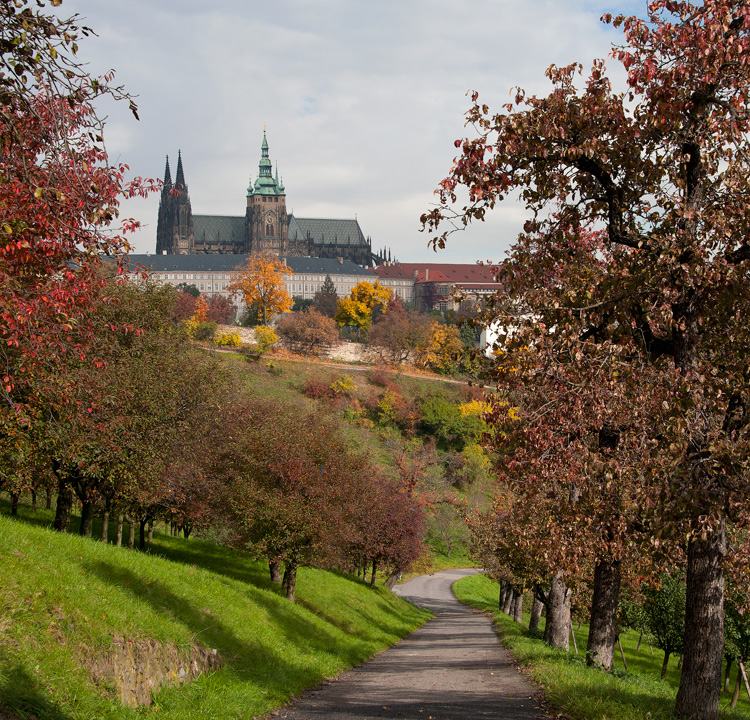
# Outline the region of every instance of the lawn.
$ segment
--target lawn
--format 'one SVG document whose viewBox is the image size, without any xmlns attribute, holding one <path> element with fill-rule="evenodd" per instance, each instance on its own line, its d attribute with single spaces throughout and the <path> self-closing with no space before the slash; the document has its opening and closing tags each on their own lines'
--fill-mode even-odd
<svg viewBox="0 0 750 720">
<path fill-rule="evenodd" d="M 551 649 L 537 636 L 530 635 L 526 624 L 518 624 L 497 609 L 499 586 L 482 574 L 460 580 L 452 587 L 458 598 L 464 603 L 492 613 L 503 643 L 528 671 L 529 676 L 541 686 L 550 704 L 574 720 L 634 720 L 639 717 L 654 720 L 674 720 L 673 709 L 679 681 L 678 657 L 671 658 L 666 681 L 659 680 L 663 652 L 653 647 L 653 655 L 645 639 L 637 651 L 638 632 L 622 632 L 621 639 L 627 664 L 627 672 L 617 650 L 614 673 L 609 674 L 586 667 L 584 657 L 588 634 L 588 625 L 574 626 L 579 655 L 575 654 L 572 644 L 570 653 Z M 722 693 L 720 717 L 726 720 L 750 719 L 750 705 L 743 690 L 738 706 L 735 710 L 729 709 L 730 694 Z"/>
<path fill-rule="evenodd" d="M 309 568 L 300 569 L 296 604 L 289 603 L 268 579 L 265 566 L 238 552 L 197 540 L 186 540 L 155 533 L 153 547 L 146 553 L 119 548 L 90 539 L 56 533 L 43 526 L 46 513 L 40 510 L 38 524 L 23 521 L 29 508 L 23 508 L 20 520 L 0 514 L 0 562 L 4 568 L 0 585 L 0 703 L 12 716 L 53 720 L 74 720 L 142 717 L 144 711 L 125 708 L 119 703 L 113 679 L 93 680 L 92 670 L 118 639 L 155 642 L 185 656 L 194 644 L 217 650 L 225 665 L 184 687 L 165 688 L 156 692 L 147 716 L 182 720 L 252 718 L 276 709 L 302 690 L 361 662 L 405 636 L 426 620 L 429 614 L 412 607 L 381 587 L 373 589 L 350 577 Z"/>
</svg>

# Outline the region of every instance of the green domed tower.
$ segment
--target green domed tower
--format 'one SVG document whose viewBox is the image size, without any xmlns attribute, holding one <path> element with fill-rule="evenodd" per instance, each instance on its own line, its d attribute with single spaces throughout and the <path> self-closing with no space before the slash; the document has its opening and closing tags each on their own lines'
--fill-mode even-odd
<svg viewBox="0 0 750 720">
<path fill-rule="evenodd" d="M 274 178 L 265 129 L 264 131 L 258 177 L 254 184 L 250 184 L 247 191 L 246 226 L 247 244 L 247 251 L 251 253 L 268 252 L 280 255 L 287 253 L 288 235 L 288 219 L 286 207 L 286 197 L 283 185 L 278 180 L 278 172 Z"/>
</svg>

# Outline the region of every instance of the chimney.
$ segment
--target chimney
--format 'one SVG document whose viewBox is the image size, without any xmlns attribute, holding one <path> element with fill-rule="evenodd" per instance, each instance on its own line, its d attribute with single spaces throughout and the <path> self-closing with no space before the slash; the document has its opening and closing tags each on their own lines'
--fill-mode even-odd
<svg viewBox="0 0 750 720">
<path fill-rule="evenodd" d="M 429 282 L 429 269 L 426 268 L 425 271 L 425 282 Z"/>
</svg>

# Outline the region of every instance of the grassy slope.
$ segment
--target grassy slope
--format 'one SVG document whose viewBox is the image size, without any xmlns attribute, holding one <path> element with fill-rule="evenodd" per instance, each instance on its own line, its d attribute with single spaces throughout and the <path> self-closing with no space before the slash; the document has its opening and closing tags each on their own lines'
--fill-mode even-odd
<svg viewBox="0 0 750 720">
<path fill-rule="evenodd" d="M 300 570 L 297 605 L 289 604 L 267 578 L 265 568 L 242 555 L 201 541 L 186 541 L 156 534 L 153 553 L 145 554 L 70 535 L 63 535 L 2 515 L 0 521 L 0 702 L 17 716 L 60 720 L 141 717 L 142 713 L 124 708 L 116 701 L 113 687 L 95 686 L 86 668 L 87 660 L 107 650 L 114 634 L 133 639 L 150 638 L 185 649 L 195 642 L 216 650 L 230 661 L 225 667 L 180 689 L 162 689 L 147 714 L 156 718 L 252 718 L 279 706 L 301 690 L 362 661 L 416 628 L 428 616 L 381 589 L 371 590 L 362 583 L 331 573 L 309 569 Z"/>
<path fill-rule="evenodd" d="M 624 671 L 621 659 L 617 651 L 614 673 L 610 675 L 586 667 L 583 659 L 589 631 L 585 625 L 575 631 L 580 655 L 550 649 L 542 640 L 528 636 L 527 625 L 519 625 L 504 614 L 497 611 L 498 585 L 484 576 L 473 576 L 461 580 L 453 586 L 454 591 L 462 602 L 492 613 L 504 643 L 521 663 L 528 667 L 530 675 L 544 690 L 550 704 L 574 720 L 631 720 L 648 717 L 654 720 L 672 720 L 674 704 L 679 680 L 679 671 L 676 666 L 677 657 L 671 658 L 667 678 L 663 683 L 659 678 L 663 653 L 655 647 L 652 656 L 645 640 L 637 651 L 638 633 L 624 632 L 621 637 L 629 672 Z M 730 695 L 722 694 L 720 718 L 750 719 L 750 704 L 745 696 L 734 711 L 729 708 Z"/>
</svg>

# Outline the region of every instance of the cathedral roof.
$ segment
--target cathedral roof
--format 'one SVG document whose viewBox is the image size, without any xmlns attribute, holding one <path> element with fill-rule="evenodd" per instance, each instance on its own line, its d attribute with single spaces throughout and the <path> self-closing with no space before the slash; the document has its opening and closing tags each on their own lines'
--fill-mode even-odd
<svg viewBox="0 0 750 720">
<path fill-rule="evenodd" d="M 290 214 L 288 225 L 288 236 L 290 241 L 305 238 L 312 238 L 314 244 L 328 244 L 362 246 L 367 245 L 367 241 L 356 219 L 298 218 Z"/>
<path fill-rule="evenodd" d="M 196 243 L 221 244 L 243 244 L 245 240 L 245 218 L 241 216 L 211 215 L 193 215 L 194 238 Z"/>
<path fill-rule="evenodd" d="M 153 272 L 195 272 L 232 271 L 245 265 L 250 255 L 244 254 L 170 254 L 166 255 L 132 254 L 128 256 L 128 267 L 135 272 L 137 265 Z M 333 258 L 287 257 L 281 259 L 292 269 L 294 274 L 346 275 L 361 276 L 367 279 L 374 280 L 372 272 L 349 260 Z"/>
</svg>

